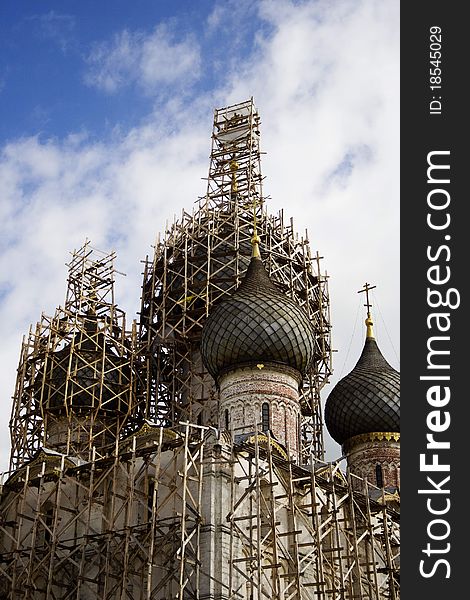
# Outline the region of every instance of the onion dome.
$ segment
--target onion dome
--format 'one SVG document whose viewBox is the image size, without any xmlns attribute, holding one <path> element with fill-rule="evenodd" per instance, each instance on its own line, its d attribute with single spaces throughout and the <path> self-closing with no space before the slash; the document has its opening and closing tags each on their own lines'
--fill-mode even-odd
<svg viewBox="0 0 470 600">
<path fill-rule="evenodd" d="M 371 318 L 369 313 L 366 321 L 367 329 L 367 336 L 362 353 L 354 369 L 346 376 L 338 382 L 329 395 L 325 408 L 325 422 L 331 436 L 341 445 L 347 440 L 357 435 L 378 432 L 400 432 L 400 375 L 385 359 L 379 349 L 373 335 Z"/>
<path fill-rule="evenodd" d="M 232 296 L 214 307 L 205 323 L 202 331 L 201 350 L 204 363 L 210 374 L 216 379 L 224 370 L 246 364 L 278 363 L 292 368 L 303 374 L 310 365 L 314 351 L 314 332 L 306 311 L 294 301 L 282 293 L 271 280 L 264 267 L 258 250 L 258 239 L 255 233 L 253 240 L 253 254 L 244 279 Z"/>
<path fill-rule="evenodd" d="M 130 373 L 126 359 L 118 355 L 111 342 L 100 329 L 98 319 L 95 315 L 87 314 L 83 319 L 82 328 L 73 334 L 73 339 L 61 349 L 50 354 L 46 363 L 39 373 L 38 382 L 38 393 L 41 397 L 43 408 L 56 413 L 72 410 L 77 413 L 85 413 L 94 409 L 114 414 L 118 412 L 124 413 L 128 410 L 129 396 L 128 388 Z"/>
</svg>

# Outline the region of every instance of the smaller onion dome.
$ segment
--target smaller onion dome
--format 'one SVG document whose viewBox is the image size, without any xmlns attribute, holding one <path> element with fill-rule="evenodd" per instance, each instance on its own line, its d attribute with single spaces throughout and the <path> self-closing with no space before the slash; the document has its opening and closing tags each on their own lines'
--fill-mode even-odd
<svg viewBox="0 0 470 600">
<path fill-rule="evenodd" d="M 110 414 L 127 412 L 129 400 L 129 385 L 130 371 L 125 357 L 119 356 L 112 343 L 99 328 L 100 323 L 96 315 L 88 313 L 81 317 L 81 328 L 73 334 L 73 338 L 62 349 L 50 353 L 44 367 L 39 371 L 37 379 L 37 391 L 44 409 L 59 414 L 71 410 L 77 413 L 84 413 L 96 409 Z"/>
<path fill-rule="evenodd" d="M 293 300 L 286 296 L 274 285 L 266 271 L 259 254 L 257 235 L 253 239 L 253 254 L 244 279 L 232 296 L 214 307 L 205 323 L 202 331 L 201 350 L 204 363 L 210 374 L 216 379 L 225 370 L 238 365 L 269 362 L 280 363 L 297 370 L 303 375 L 308 368 L 314 355 L 314 332 L 306 311 Z"/>
<path fill-rule="evenodd" d="M 326 402 L 325 411 L 325 422 L 330 435 L 341 445 L 350 438 L 357 435 L 378 432 L 400 432 L 400 375 L 386 360 L 381 353 L 373 336 L 372 321 L 369 314 L 366 321 L 367 329 L 367 336 L 362 353 L 355 367 L 349 374 L 339 381 L 330 393 Z"/>
</svg>

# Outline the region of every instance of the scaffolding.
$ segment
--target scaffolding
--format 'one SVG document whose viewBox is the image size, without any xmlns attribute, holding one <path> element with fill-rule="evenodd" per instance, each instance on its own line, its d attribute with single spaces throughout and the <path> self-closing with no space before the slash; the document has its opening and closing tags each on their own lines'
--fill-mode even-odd
<svg viewBox="0 0 470 600">
<path fill-rule="evenodd" d="M 399 600 L 399 499 L 342 470 L 342 462 L 323 462 L 323 426 L 319 396 L 331 370 L 328 280 L 320 271 L 320 257 L 311 255 L 308 239 L 297 236 L 292 221 L 267 213 L 261 186 L 258 114 L 252 100 L 215 111 L 207 194 L 190 214 L 184 211 L 156 244 L 153 260 L 145 260 L 140 320 L 127 330 L 125 316 L 114 301 L 114 255 L 95 251 L 88 242 L 71 256 L 65 303 L 52 317 L 44 316 L 23 340 L 10 424 L 12 448 L 10 470 L 0 481 L 0 597 L 15 600 L 333 600 Z M 316 344 L 314 364 L 301 385 L 303 452 L 300 462 L 255 422 L 251 433 L 243 437 L 217 427 L 218 389 L 203 366 L 200 351 L 201 328 L 212 307 L 238 287 L 250 260 L 254 218 L 266 268 L 277 285 L 306 309 L 314 326 Z"/>
<path fill-rule="evenodd" d="M 313 456 L 309 467 L 300 467 L 282 456 L 269 436 L 259 433 L 243 444 L 232 445 L 226 435 L 211 428 L 182 423 L 175 431 L 147 422 L 136 432 L 116 445 L 114 455 L 101 459 L 95 453 L 88 463 L 43 449 L 3 484 L 0 517 L 0 596 L 15 600 L 116 599 L 143 600 L 223 598 L 232 600 L 291 599 L 398 600 L 399 545 L 398 514 L 387 505 L 381 489 L 373 501 L 370 493 L 352 492 L 351 484 L 336 464 L 318 463 Z"/>
<path fill-rule="evenodd" d="M 341 470 L 341 463 L 324 463 L 311 456 L 309 465 L 300 466 L 282 456 L 269 434 L 259 434 L 251 438 L 248 448 L 232 446 L 233 462 L 237 467 L 232 470 L 231 491 L 231 509 L 227 517 L 230 523 L 230 569 L 228 598 L 268 598 L 325 600 L 340 599 L 356 600 L 371 599 L 397 600 L 399 596 L 400 538 L 398 505 L 392 506 L 395 497 L 386 497 L 385 491 Z M 359 494 L 353 491 L 352 478 L 363 491 Z"/>
<path fill-rule="evenodd" d="M 81 249 L 73 252 L 69 267 L 65 305 L 57 309 L 53 317 L 42 314 L 41 319 L 23 340 L 18 369 L 10 423 L 11 445 L 10 469 L 15 469 L 34 456 L 42 446 L 73 456 L 90 459 L 94 447 L 103 454 L 114 447 L 115 440 L 131 425 L 129 421 L 135 414 L 137 363 L 139 359 L 136 324 L 127 332 L 124 312 L 117 307 L 114 297 L 114 253 L 108 254 L 93 249 L 87 240 Z"/>
<path fill-rule="evenodd" d="M 301 397 L 304 460 L 312 450 L 319 459 L 324 457 L 322 416 L 319 393 L 331 374 L 331 358 L 328 277 L 320 272 L 320 255 L 312 256 L 307 235 L 302 237 L 295 233 L 292 219 L 286 222 L 282 211 L 273 216 L 266 211 L 262 187 L 259 139 L 260 118 L 252 100 L 217 110 L 214 114 L 211 154 L 206 196 L 200 198 L 193 213 L 184 212 L 157 241 L 153 258 L 145 260 L 141 306 L 139 339 L 148 346 L 145 385 L 141 392 L 144 417 L 166 426 L 174 426 L 181 420 L 202 424 L 216 424 L 218 392 L 211 377 L 203 366 L 200 353 L 201 328 L 212 307 L 237 288 L 249 264 L 254 217 L 261 242 L 263 260 L 272 279 L 280 289 L 305 308 L 314 326 L 316 347 L 314 361 L 302 384 Z"/>
<path fill-rule="evenodd" d="M 3 491 L 0 564 L 0 596 L 8 590 L 9 598 L 61 599 L 76 598 L 171 598 L 170 589 L 188 590 L 188 597 L 195 597 L 196 591 L 189 592 L 192 586 L 197 586 L 198 544 L 197 530 L 200 526 L 200 497 L 193 493 L 193 481 L 200 489 L 201 463 L 203 453 L 202 430 L 189 438 L 189 427 L 180 435 L 158 427 L 150 448 L 144 443 L 154 427 L 146 423 L 137 434 L 117 445 L 114 456 L 100 459 L 95 451 L 91 460 L 85 462 L 43 449 L 38 452 L 35 458 L 11 477 Z"/>
</svg>

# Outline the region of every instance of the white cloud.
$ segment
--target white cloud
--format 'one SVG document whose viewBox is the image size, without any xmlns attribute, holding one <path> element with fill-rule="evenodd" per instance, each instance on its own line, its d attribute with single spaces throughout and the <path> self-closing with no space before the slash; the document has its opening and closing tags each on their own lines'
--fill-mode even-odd
<svg viewBox="0 0 470 600">
<path fill-rule="evenodd" d="M 66 54 L 70 47 L 75 44 L 75 28 L 76 22 L 74 16 L 66 14 L 61 14 L 52 10 L 47 13 L 30 17 L 29 19 L 36 22 L 37 28 L 35 33 L 41 38 L 50 40 L 57 44 L 63 53 Z"/>
<path fill-rule="evenodd" d="M 6 464 L 8 453 L 7 426 L 21 336 L 43 311 L 50 314 L 64 300 L 67 254 L 88 237 L 97 248 L 118 251 L 117 269 L 128 274 L 117 281 L 117 299 L 132 319 L 139 305 L 142 260 L 150 251 L 157 232 L 183 208 L 191 210 L 194 200 L 205 192 L 203 178 L 207 173 L 213 108 L 254 97 L 261 114 L 264 188 L 272 212 L 284 206 L 286 217 L 293 216 L 297 231 L 308 229 L 312 251 L 319 251 L 330 277 L 335 372 L 333 382 L 353 368 L 363 346 L 363 300 L 357 292 L 366 281 L 377 285 L 373 299 L 379 343 L 389 362 L 398 367 L 395 352 L 399 346 L 399 14 L 395 0 L 376 2 L 280 2 L 267 0 L 255 3 L 263 20 L 254 49 L 211 90 L 202 91 L 188 102 L 177 95 L 181 85 L 207 63 L 202 61 L 197 45 L 190 36 L 176 40 L 167 29 L 156 28 L 150 36 L 125 32 L 96 50 L 90 62 L 89 83 L 112 92 L 130 81 L 150 90 L 164 84 L 175 91 L 170 101 L 129 132 L 116 131 L 113 137 L 97 143 L 78 133 L 63 140 L 22 139 L 10 142 L 1 155 L 0 172 L 2 226 L 0 266 L 0 320 L 3 332 L 0 353 L 0 376 L 2 384 L 0 469 Z M 211 26 L 229 22 L 221 4 Z M 241 13 L 232 28 L 247 26 Z M 338 449 L 328 441 L 330 455 L 338 456 Z"/>
<path fill-rule="evenodd" d="M 200 70 L 200 49 L 193 35 L 188 35 L 178 41 L 168 25 L 160 24 L 149 34 L 124 30 L 114 36 L 112 40 L 96 44 L 87 59 L 88 69 L 85 75 L 85 81 L 88 85 L 109 93 L 113 93 L 122 88 L 131 84 L 137 84 L 147 93 L 153 93 L 163 86 L 182 84 L 186 85 L 197 78 Z"/>
<path fill-rule="evenodd" d="M 88 68 L 84 78 L 85 82 L 90 86 L 95 87 L 103 91 L 111 93 L 123 86 L 129 84 L 131 79 L 136 75 L 139 58 L 140 50 L 139 40 L 134 38 L 126 29 L 114 36 L 112 42 L 103 42 L 95 45 L 92 51 L 87 58 Z"/>
</svg>

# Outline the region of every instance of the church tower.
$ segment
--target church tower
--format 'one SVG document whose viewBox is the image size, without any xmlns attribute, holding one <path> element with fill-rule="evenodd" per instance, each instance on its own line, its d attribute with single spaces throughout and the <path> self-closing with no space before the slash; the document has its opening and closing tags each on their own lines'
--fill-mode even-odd
<svg viewBox="0 0 470 600">
<path fill-rule="evenodd" d="M 351 372 L 337 383 L 329 395 L 325 407 L 325 422 L 331 436 L 341 445 L 346 456 L 350 472 L 375 486 L 393 491 L 400 488 L 400 377 L 398 372 L 390 366 L 380 351 L 374 335 L 368 293 L 371 288 L 368 283 L 364 287 L 367 297 L 366 339 L 363 350 L 357 364 Z"/>
<path fill-rule="evenodd" d="M 57 308 L 53 316 L 44 315 L 24 340 L 19 363 L 18 374 L 10 425 L 11 443 L 10 469 L 18 468 L 43 448 L 82 460 L 89 460 L 92 455 L 105 456 L 114 448 L 119 438 L 130 426 L 129 418 L 136 413 L 137 342 L 135 324 L 130 332 L 126 330 L 125 313 L 116 305 L 114 296 L 115 252 L 107 254 L 94 249 L 87 240 L 81 249 L 73 252 L 68 267 L 67 289 L 64 305 Z"/>
<path fill-rule="evenodd" d="M 192 212 L 186 211 L 158 238 L 153 259 L 145 263 L 139 330 L 140 339 L 147 347 L 148 358 L 147 362 L 146 387 L 142 396 L 146 400 L 145 417 L 159 424 L 173 427 L 184 420 L 202 425 L 219 425 L 219 390 L 212 375 L 203 363 L 201 353 L 201 339 L 204 323 L 218 304 L 224 301 L 239 288 L 251 261 L 254 218 L 262 249 L 264 267 L 272 282 L 282 293 L 306 312 L 314 334 L 314 346 L 310 362 L 303 373 L 299 388 L 302 448 L 306 458 L 311 450 L 320 458 L 324 458 L 323 419 L 320 395 L 331 374 L 331 353 L 328 279 L 323 270 L 319 254 L 311 251 L 308 235 L 294 230 L 293 220 L 286 217 L 281 209 L 276 215 L 267 210 L 263 187 L 260 141 L 261 119 L 253 99 L 214 110 L 212 141 L 206 195 L 198 200 Z M 253 296 L 249 303 L 254 310 L 256 300 Z M 158 395 L 158 404 L 151 400 Z"/>
<path fill-rule="evenodd" d="M 301 441 L 300 437 L 301 411 L 299 394 L 300 384 L 312 360 L 314 349 L 314 332 L 307 314 L 296 302 L 286 296 L 274 285 L 266 271 L 261 258 L 255 221 L 252 256 L 247 271 L 240 285 L 232 296 L 214 307 L 203 327 L 201 349 L 204 362 L 209 372 L 216 381 L 220 391 L 219 412 L 219 427 L 231 431 L 235 439 L 257 431 L 270 432 L 275 440 L 285 446 L 289 455 L 299 462 Z"/>
</svg>

